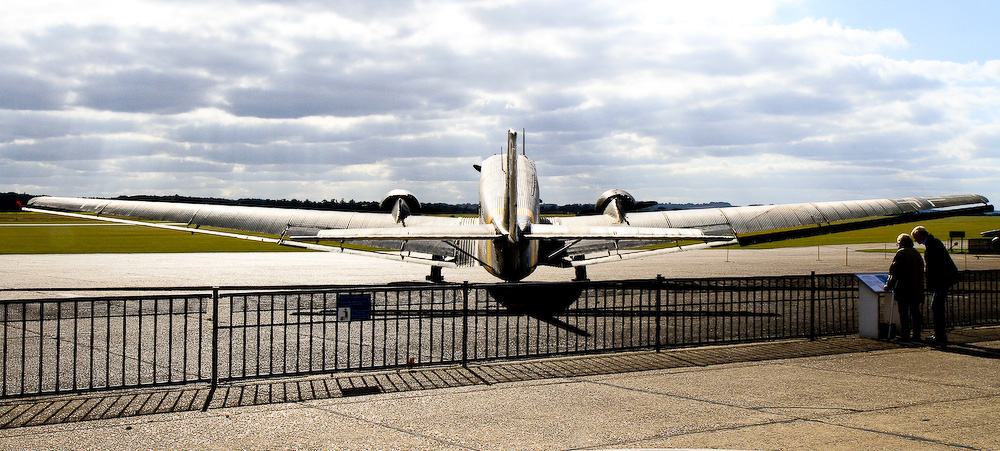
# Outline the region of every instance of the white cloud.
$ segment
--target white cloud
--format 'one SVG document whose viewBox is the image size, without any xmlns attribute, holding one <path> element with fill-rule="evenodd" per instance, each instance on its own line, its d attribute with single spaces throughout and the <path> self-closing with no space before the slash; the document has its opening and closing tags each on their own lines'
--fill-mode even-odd
<svg viewBox="0 0 1000 451">
<path fill-rule="evenodd" d="M 624 188 L 645 199 L 701 202 L 720 199 L 742 204 L 972 192 L 990 195 L 996 185 L 1000 63 L 893 59 L 886 53 L 910 45 L 898 29 L 862 29 L 832 19 L 808 17 L 780 24 L 773 17 L 784 1 L 654 2 L 322 2 L 318 1 L 104 2 L 13 2 L 0 20 L 0 189 L 66 195 L 109 195 L 143 193 L 376 200 L 390 188 L 408 188 L 427 202 L 476 200 L 473 162 L 503 148 L 506 128 L 527 128 L 528 152 L 538 163 L 543 199 L 548 202 L 592 202 L 605 188 Z"/>
</svg>

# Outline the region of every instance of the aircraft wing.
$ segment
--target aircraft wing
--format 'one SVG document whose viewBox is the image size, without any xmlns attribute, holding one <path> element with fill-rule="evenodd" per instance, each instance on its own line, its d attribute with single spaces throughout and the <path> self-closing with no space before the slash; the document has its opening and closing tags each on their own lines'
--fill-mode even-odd
<svg viewBox="0 0 1000 451">
<path fill-rule="evenodd" d="M 489 240 L 503 237 L 493 225 L 485 224 L 476 225 L 438 226 L 419 226 L 372 228 L 353 228 L 319 230 L 315 235 L 291 236 L 292 239 L 311 240 L 331 240 L 336 241 L 345 240 L 431 240 L 440 239 L 463 240 Z"/>
<path fill-rule="evenodd" d="M 28 210 L 53 213 L 68 212 L 93 213 L 86 218 L 236 237 L 306 248 L 380 256 L 440 266 L 468 266 L 475 265 L 472 239 L 488 239 L 500 237 L 494 228 L 478 224 L 478 218 L 435 217 L 413 215 L 401 220 L 388 213 L 344 212 L 240 206 L 55 197 L 37 197 L 29 201 Z M 341 247 L 312 244 L 332 240 L 375 247 L 372 251 L 353 251 Z M 200 227 L 219 228 L 275 236 L 266 238 L 200 229 Z M 140 219 L 155 222 L 130 221 L 108 218 L 108 216 Z"/>
<path fill-rule="evenodd" d="M 700 230 L 707 237 L 732 237 L 734 242 L 744 245 L 824 234 L 954 215 L 992 211 L 992 207 L 984 196 L 968 194 L 941 196 L 772 205 L 647 212 L 631 212 L 620 215 L 602 215 L 546 218 L 551 225 L 580 228 L 595 227 L 609 228 L 692 229 Z M 665 249 L 635 249 L 663 242 L 636 236 L 614 240 L 581 238 L 578 242 L 551 246 L 550 263 L 574 266 L 645 255 L 651 252 L 670 252 L 686 248 L 714 246 L 731 243 L 709 240 L 691 236 L 688 240 L 701 242 Z"/>
<path fill-rule="evenodd" d="M 730 241 L 735 237 L 726 235 L 706 235 L 704 231 L 696 228 L 633 227 L 629 226 L 596 226 L 557 224 L 533 224 L 529 232 L 524 237 L 528 239 L 566 239 L 639 240 L 668 241 L 690 240 L 707 241 Z"/>
</svg>

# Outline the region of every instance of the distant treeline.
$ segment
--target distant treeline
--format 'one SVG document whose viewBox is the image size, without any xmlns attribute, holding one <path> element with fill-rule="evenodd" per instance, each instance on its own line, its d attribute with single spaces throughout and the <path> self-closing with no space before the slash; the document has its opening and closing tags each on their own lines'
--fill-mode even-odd
<svg viewBox="0 0 1000 451">
<path fill-rule="evenodd" d="M 667 203 L 659 203 L 645 209 L 649 211 L 661 211 L 682 210 L 693 209 L 716 208 L 732 207 L 733 205 L 727 202 L 711 202 L 707 203 L 685 203 L 681 204 Z"/>
<path fill-rule="evenodd" d="M 339 200 L 333 199 L 317 201 L 292 199 L 279 199 L 242 198 L 237 200 L 220 198 L 179 196 L 181 195 L 163 196 L 137 195 L 139 196 L 120 196 L 115 199 L 124 200 L 192 203 L 203 204 L 228 205 L 302 209 L 336 211 L 379 211 L 380 202 L 374 201 Z M 421 203 L 421 212 L 428 213 L 469 213 L 474 214 L 478 213 L 478 204 Z"/>
<path fill-rule="evenodd" d="M 191 203 L 204 204 L 248 206 L 340 211 L 379 211 L 379 202 L 375 201 L 337 200 L 333 199 L 317 201 L 292 199 L 282 199 L 278 200 L 253 198 L 230 199 L 209 197 L 196 197 L 176 195 L 135 195 L 131 196 L 120 196 L 115 199 L 124 200 Z M 468 203 L 457 204 L 439 203 L 422 203 L 421 213 L 438 214 L 478 214 L 478 204 Z M 595 214 L 594 204 L 541 204 L 541 214 L 568 214 L 572 215 Z M 0 211 L 18 211 L 17 202 L 26 205 L 28 200 L 37 196 L 9 192 L 0 194 Z M 727 207 L 732 205 L 724 202 L 713 202 L 704 204 L 658 204 L 645 208 L 646 211 L 658 211 L 701 208 Z"/>
<path fill-rule="evenodd" d="M 222 198 L 181 196 L 176 194 L 167 196 L 145 195 L 119 196 L 114 199 L 123 200 L 187 203 L 263 207 L 290 208 L 320 210 L 355 211 L 378 211 L 380 202 L 371 201 L 339 200 L 324 200 L 318 201 L 291 199 L 277 199 L 243 198 L 235 200 Z"/>
<path fill-rule="evenodd" d="M 317 201 L 292 199 L 279 199 L 242 198 L 237 200 L 211 197 L 201 197 L 174 195 L 133 195 L 129 196 L 119 196 L 114 199 L 127 200 L 161 202 L 170 202 L 223 205 L 267 207 L 338 211 L 379 211 L 379 202 L 375 201 L 338 200 L 334 199 Z M 478 214 L 478 204 L 472 204 L 422 203 L 422 212 L 436 214 Z M 9 192 L 0 194 L 0 211 L 18 211 L 17 202 L 26 207 L 28 201 L 36 195 Z"/>
<path fill-rule="evenodd" d="M 35 196 L 10 192 L 0 194 L 0 211 L 15 211 L 19 210 L 18 205 L 18 201 L 22 205 L 26 205 L 28 200 Z"/>
</svg>

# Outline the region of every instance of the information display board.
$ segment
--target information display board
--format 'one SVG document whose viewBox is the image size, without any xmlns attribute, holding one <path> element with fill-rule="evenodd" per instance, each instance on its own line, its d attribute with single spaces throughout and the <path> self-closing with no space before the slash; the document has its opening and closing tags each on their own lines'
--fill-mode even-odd
<svg viewBox="0 0 1000 451">
<path fill-rule="evenodd" d="M 884 287 L 890 276 L 886 273 L 864 273 L 855 275 L 859 281 L 859 302 L 858 307 L 859 333 L 860 337 L 879 339 L 888 339 L 893 337 L 900 327 L 898 312 L 892 301 L 892 293 L 885 291 Z"/>
</svg>

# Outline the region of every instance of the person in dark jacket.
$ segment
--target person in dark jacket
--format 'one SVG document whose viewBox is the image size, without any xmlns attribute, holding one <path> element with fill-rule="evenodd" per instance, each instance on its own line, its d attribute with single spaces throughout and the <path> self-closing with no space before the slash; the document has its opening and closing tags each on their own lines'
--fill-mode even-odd
<svg viewBox="0 0 1000 451">
<path fill-rule="evenodd" d="M 889 277 L 884 289 L 893 291 L 893 297 L 898 309 L 900 320 L 901 330 L 898 338 L 905 341 L 912 340 L 920 340 L 922 322 L 921 305 L 924 300 L 924 262 L 920 255 L 914 248 L 914 243 L 910 236 L 904 233 L 897 237 L 898 249 L 889 268 Z"/>
<path fill-rule="evenodd" d="M 927 288 L 932 294 L 932 302 L 931 306 L 934 325 L 934 335 L 929 337 L 929 341 L 935 344 L 942 345 L 947 345 L 946 330 L 946 302 L 949 289 L 958 279 L 958 271 L 944 244 L 928 232 L 924 226 L 917 226 L 911 232 L 912 238 L 917 242 L 925 246 L 924 259 Z"/>
</svg>

